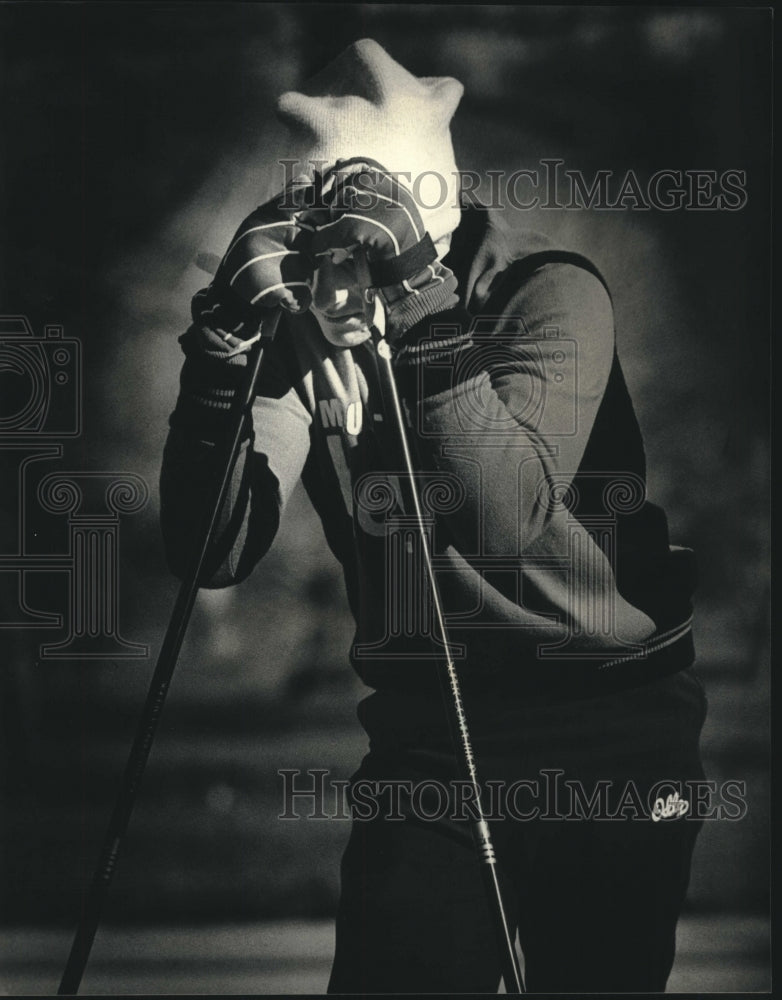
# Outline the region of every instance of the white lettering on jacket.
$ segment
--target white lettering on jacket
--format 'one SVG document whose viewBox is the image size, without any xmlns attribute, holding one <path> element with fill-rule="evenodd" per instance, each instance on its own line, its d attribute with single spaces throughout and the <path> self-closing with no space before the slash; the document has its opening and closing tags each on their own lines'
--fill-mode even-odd
<svg viewBox="0 0 782 1000">
<path fill-rule="evenodd" d="M 665 799 L 659 798 L 655 800 L 652 812 L 651 817 L 654 822 L 658 822 L 663 819 L 677 818 L 685 815 L 689 808 L 689 801 L 680 798 L 678 792 L 674 792 L 673 794 L 669 794 Z"/>
<path fill-rule="evenodd" d="M 354 436 L 358 436 L 361 431 L 362 425 L 363 409 L 359 402 L 353 401 L 348 406 L 346 412 L 346 417 L 345 426 L 347 433 Z"/>
<path fill-rule="evenodd" d="M 361 431 L 363 423 L 363 408 L 360 402 L 354 401 L 349 403 L 345 409 L 338 398 L 319 401 L 319 405 L 322 424 L 324 428 L 344 427 L 347 433 L 357 437 Z"/>
</svg>

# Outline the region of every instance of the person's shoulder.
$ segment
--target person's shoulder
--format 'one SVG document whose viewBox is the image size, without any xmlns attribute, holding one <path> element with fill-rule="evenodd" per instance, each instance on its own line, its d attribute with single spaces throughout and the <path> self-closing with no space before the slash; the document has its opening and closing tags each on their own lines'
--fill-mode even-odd
<svg viewBox="0 0 782 1000">
<path fill-rule="evenodd" d="M 510 227 L 502 211 L 473 202 L 464 206 L 462 223 L 455 234 L 453 264 L 461 273 L 457 275 L 461 286 L 464 281 L 465 299 L 474 313 L 491 307 L 499 308 L 524 290 L 531 293 L 544 289 L 565 299 L 571 296 L 592 299 L 603 307 L 610 306 L 610 295 L 607 284 L 597 265 L 587 254 L 568 246 L 533 228 Z"/>
<path fill-rule="evenodd" d="M 561 335 L 574 337 L 593 354 L 612 353 L 614 338 L 614 318 L 612 301 L 605 280 L 596 265 L 587 255 L 559 243 L 545 234 L 531 229 L 508 232 L 505 228 L 504 235 L 506 253 L 504 265 L 497 267 L 485 300 L 484 310 L 522 318 L 527 335 L 544 336 L 546 330 L 557 328 Z"/>
<path fill-rule="evenodd" d="M 495 276 L 486 306 L 503 308 L 523 307 L 524 312 L 553 319 L 560 318 L 574 312 L 591 325 L 613 327 L 613 306 L 607 286 L 600 272 L 590 259 L 579 253 L 556 245 L 552 240 L 542 234 L 526 234 L 527 239 L 522 237 L 520 253 L 510 255 L 506 264 Z"/>
<path fill-rule="evenodd" d="M 599 268 L 589 254 L 560 242 L 540 231 L 526 228 L 510 229 L 499 219 L 491 221 L 491 226 L 501 232 L 506 249 L 505 266 L 498 270 L 503 277 L 509 277 L 517 283 L 544 270 L 547 275 L 555 275 L 558 283 L 565 287 L 572 286 L 580 290 L 594 289 L 599 297 L 610 296 L 607 283 Z"/>
</svg>

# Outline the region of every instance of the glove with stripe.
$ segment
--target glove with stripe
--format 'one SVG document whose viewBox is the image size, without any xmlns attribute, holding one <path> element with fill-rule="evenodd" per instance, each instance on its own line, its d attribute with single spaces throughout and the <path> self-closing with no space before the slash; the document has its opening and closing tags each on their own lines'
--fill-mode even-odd
<svg viewBox="0 0 782 1000">
<path fill-rule="evenodd" d="M 334 185 L 325 200 L 325 206 L 302 213 L 302 221 L 314 228 L 310 248 L 316 263 L 320 257 L 338 250 L 349 251 L 359 245 L 366 253 L 372 287 L 378 291 L 386 306 L 386 329 L 389 340 L 393 342 L 426 317 L 457 305 L 456 280 L 452 272 L 440 262 L 413 196 L 397 177 L 392 176 L 378 163 L 360 158 L 352 161 L 338 161 L 333 174 Z"/>
<path fill-rule="evenodd" d="M 175 410 L 170 419 L 171 425 L 195 429 L 207 436 L 224 428 L 243 377 L 249 348 L 258 339 L 263 320 L 277 305 L 293 313 L 303 312 L 310 306 L 313 264 L 306 247 L 311 232 L 298 222 L 299 206 L 304 202 L 312 204 L 312 180 L 298 177 L 279 195 L 250 214 L 239 227 L 217 269 L 212 283 L 194 295 L 192 302 L 192 324 L 179 340 L 186 358 L 180 377 L 180 392 Z"/>
<path fill-rule="evenodd" d="M 278 305 L 292 313 L 305 312 L 310 305 L 313 263 L 308 251 L 309 227 L 301 224 L 299 206 L 305 203 L 312 204 L 312 179 L 301 177 L 293 180 L 283 193 L 255 210 L 243 221 L 234 235 L 210 285 L 197 293 L 192 300 L 192 317 L 194 326 L 183 339 L 183 347 L 198 351 L 205 356 L 236 365 L 245 365 L 247 348 L 257 339 L 263 316 Z"/>
</svg>

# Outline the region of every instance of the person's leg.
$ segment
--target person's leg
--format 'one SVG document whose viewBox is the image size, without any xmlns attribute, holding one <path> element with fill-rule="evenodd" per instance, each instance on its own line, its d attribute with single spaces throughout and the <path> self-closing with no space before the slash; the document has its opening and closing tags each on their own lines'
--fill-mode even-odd
<svg viewBox="0 0 782 1000">
<path fill-rule="evenodd" d="M 666 822 L 574 821 L 550 829 L 542 839 L 529 880 L 522 889 L 520 939 L 526 962 L 529 992 L 663 992 L 674 960 L 676 924 L 688 884 L 691 854 L 700 823 L 680 819 Z"/>
<path fill-rule="evenodd" d="M 439 993 L 496 992 L 500 981 L 500 966 L 479 866 L 468 823 L 427 822 L 410 818 L 410 799 L 403 795 L 404 821 L 380 818 L 370 821 L 355 820 L 342 864 L 342 887 L 336 925 L 336 950 L 328 993 Z"/>
<path fill-rule="evenodd" d="M 684 673 L 627 693 L 582 704 L 575 721 L 563 714 L 558 728 L 552 715 L 549 742 L 581 748 L 562 755 L 551 749 L 542 760 L 545 767 L 553 760 L 574 780 L 577 776 L 586 799 L 593 793 L 596 781 L 608 779 L 611 789 L 606 812 L 610 818 L 539 820 L 526 836 L 534 845 L 529 865 L 518 874 L 519 935 L 526 962 L 528 989 L 532 992 L 663 992 L 674 960 L 676 925 L 688 886 L 693 848 L 703 822 L 691 814 L 654 821 L 651 816 L 659 782 L 671 783 L 659 790 L 663 798 L 676 786 L 687 799 L 687 781 L 704 778 L 697 745 L 706 707 L 702 689 L 692 674 Z M 574 799 L 568 790 L 557 798 L 557 811 L 568 815 Z"/>
</svg>

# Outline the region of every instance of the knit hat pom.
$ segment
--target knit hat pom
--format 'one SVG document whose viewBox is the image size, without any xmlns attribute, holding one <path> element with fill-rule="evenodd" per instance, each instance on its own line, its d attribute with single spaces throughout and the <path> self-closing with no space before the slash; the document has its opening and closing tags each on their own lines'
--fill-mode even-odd
<svg viewBox="0 0 782 1000">
<path fill-rule="evenodd" d="M 289 131 L 291 155 L 298 158 L 305 172 L 310 162 L 323 162 L 325 170 L 339 159 L 364 156 L 379 162 L 390 171 L 402 173 L 401 179 L 413 192 L 430 235 L 435 241 L 453 231 L 459 223 L 458 174 L 448 125 L 463 94 L 463 85 L 453 78 L 415 77 L 400 65 L 373 39 L 361 39 L 348 47 L 299 91 L 283 93 L 277 103 L 277 116 Z"/>
</svg>

